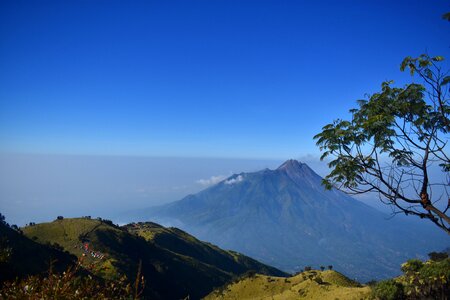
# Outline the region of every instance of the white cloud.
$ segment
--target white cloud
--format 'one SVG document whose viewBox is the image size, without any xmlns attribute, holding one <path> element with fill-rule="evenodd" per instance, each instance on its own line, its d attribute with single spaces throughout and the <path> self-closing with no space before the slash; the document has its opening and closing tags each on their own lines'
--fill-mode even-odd
<svg viewBox="0 0 450 300">
<path fill-rule="evenodd" d="M 210 178 L 206 179 L 200 179 L 195 182 L 198 183 L 204 186 L 208 186 L 211 185 L 216 184 L 225 179 L 227 177 L 224 175 L 219 175 L 215 176 L 211 176 Z"/>
<path fill-rule="evenodd" d="M 224 182 L 226 184 L 230 184 L 228 185 L 243 181 L 243 179 L 244 179 L 242 175 L 238 175 L 237 177 L 233 178 L 230 179 Z"/>
</svg>

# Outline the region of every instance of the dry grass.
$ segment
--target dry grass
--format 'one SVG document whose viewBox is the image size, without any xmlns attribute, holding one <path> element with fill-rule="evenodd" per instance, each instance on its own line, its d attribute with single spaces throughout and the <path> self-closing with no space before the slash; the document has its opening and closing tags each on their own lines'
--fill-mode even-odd
<svg viewBox="0 0 450 300">
<path fill-rule="evenodd" d="M 366 286 L 362 286 L 339 273 L 334 271 L 311 271 L 301 273 L 295 276 L 287 278 L 259 275 L 242 279 L 210 294 L 205 299 L 209 300 L 216 299 L 222 299 L 226 300 L 237 299 L 241 300 L 248 299 L 277 299 L 281 300 L 298 299 L 328 299 L 333 300 L 338 299 L 342 300 L 349 299 L 368 299 L 371 289 Z"/>
</svg>

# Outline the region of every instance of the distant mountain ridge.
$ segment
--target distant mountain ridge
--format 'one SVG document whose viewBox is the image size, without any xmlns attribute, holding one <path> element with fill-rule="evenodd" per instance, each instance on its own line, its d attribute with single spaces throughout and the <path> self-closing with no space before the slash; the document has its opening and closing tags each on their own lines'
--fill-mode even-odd
<svg viewBox="0 0 450 300">
<path fill-rule="evenodd" d="M 321 265 L 330 264 L 347 275 L 362 281 L 394 276 L 399 273 L 398 266 L 409 258 L 423 256 L 430 251 L 445 248 L 449 244 L 440 232 L 429 232 L 416 224 L 395 219 L 388 220 L 385 214 L 336 190 L 326 191 L 321 184 L 322 178 L 305 164 L 294 160 L 288 160 L 275 170 L 266 169 L 256 172 L 235 174 L 220 182 L 194 195 L 189 195 L 178 201 L 143 211 L 139 218 L 156 221 L 163 224 L 177 226 L 199 238 L 216 244 L 223 248 L 236 250 L 280 269 L 291 272 L 297 271 L 307 265 Z"/>
</svg>

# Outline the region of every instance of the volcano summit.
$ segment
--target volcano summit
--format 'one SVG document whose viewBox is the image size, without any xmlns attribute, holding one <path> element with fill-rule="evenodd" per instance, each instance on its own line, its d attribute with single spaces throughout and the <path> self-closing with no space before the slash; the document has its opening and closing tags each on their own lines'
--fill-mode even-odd
<svg viewBox="0 0 450 300">
<path fill-rule="evenodd" d="M 295 272 L 309 265 L 317 267 L 321 265 L 329 265 L 351 277 L 361 281 L 384 278 L 397 275 L 400 271 L 398 266 L 408 259 L 415 257 L 424 257 L 428 252 L 443 249 L 447 246 L 441 232 L 437 232 L 418 224 L 389 216 L 337 190 L 326 191 L 321 183 L 322 179 L 308 165 L 294 160 L 288 160 L 275 170 L 266 169 L 256 172 L 235 174 L 216 184 L 194 195 L 189 195 L 179 201 L 146 210 L 140 217 L 167 225 L 180 227 L 201 239 L 218 245 L 223 248 L 235 250 L 286 271 Z"/>
</svg>

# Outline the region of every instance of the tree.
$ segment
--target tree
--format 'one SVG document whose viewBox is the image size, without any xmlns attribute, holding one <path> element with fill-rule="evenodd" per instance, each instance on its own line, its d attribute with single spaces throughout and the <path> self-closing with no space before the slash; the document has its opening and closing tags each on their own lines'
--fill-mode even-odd
<svg viewBox="0 0 450 300">
<path fill-rule="evenodd" d="M 6 219 L 4 215 L 0 213 L 0 224 L 7 226 L 8 226 L 8 222 L 7 224 Z"/>
<path fill-rule="evenodd" d="M 324 186 L 329 189 L 335 187 L 349 194 L 376 193 L 385 204 L 391 205 L 394 214 L 403 213 L 429 220 L 450 235 L 450 219 L 448 213 L 450 202 L 448 190 L 450 179 L 450 163 L 448 148 L 450 125 L 450 108 L 447 88 L 450 78 L 441 68 L 440 63 L 445 59 L 441 56 L 431 57 L 424 53 L 417 58 L 407 57 L 402 61 L 401 70 L 409 69 L 411 75 L 418 75 L 424 84 L 411 83 L 403 87 L 392 87 L 392 81 L 382 82 L 381 91 L 369 96 L 367 100 L 358 100 L 358 108 L 350 110 L 351 120 L 337 120 L 323 127 L 322 132 L 314 137 L 323 154 L 320 159 L 331 159 L 328 164 L 332 171 L 324 179 Z M 430 168 L 437 168 L 441 176 L 434 178 L 430 175 Z"/>
<path fill-rule="evenodd" d="M 432 252 L 428 254 L 428 255 L 431 261 L 442 261 L 448 258 L 448 254 L 444 252 Z"/>
</svg>

